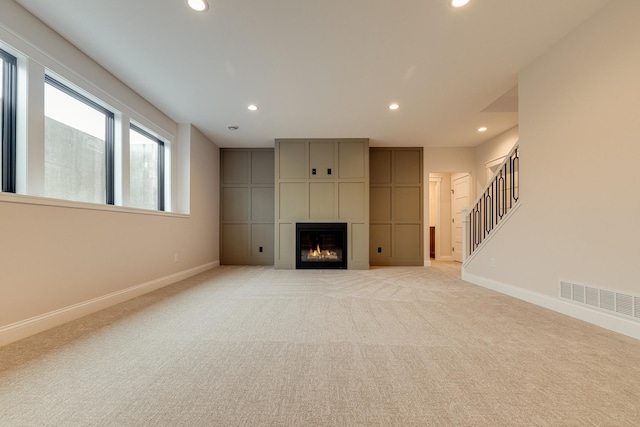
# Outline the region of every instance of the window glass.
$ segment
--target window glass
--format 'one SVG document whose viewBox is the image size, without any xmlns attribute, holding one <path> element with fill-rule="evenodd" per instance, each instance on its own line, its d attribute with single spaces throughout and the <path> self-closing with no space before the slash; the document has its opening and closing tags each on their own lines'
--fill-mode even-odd
<svg viewBox="0 0 640 427">
<path fill-rule="evenodd" d="M 16 89 L 17 83 L 17 59 L 0 48 L 0 191 L 9 192 L 16 192 L 16 127 L 17 119 L 16 115 L 17 105 Z"/>
<path fill-rule="evenodd" d="M 72 94 L 71 90 L 64 91 L 47 82 L 45 86 L 45 152 L 44 191 L 46 197 L 97 203 L 106 203 L 106 182 L 107 178 L 106 163 L 107 115 Z"/>
<path fill-rule="evenodd" d="M 139 130 L 135 127 L 130 128 L 130 204 L 134 207 L 149 209 L 163 209 L 159 202 L 159 191 L 161 180 L 160 171 L 159 154 L 162 146 L 158 140 L 150 137 Z"/>
</svg>

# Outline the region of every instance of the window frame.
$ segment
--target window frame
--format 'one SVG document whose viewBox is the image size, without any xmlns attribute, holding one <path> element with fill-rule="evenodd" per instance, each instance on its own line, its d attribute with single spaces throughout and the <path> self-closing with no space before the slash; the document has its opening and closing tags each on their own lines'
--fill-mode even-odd
<svg viewBox="0 0 640 427">
<path fill-rule="evenodd" d="M 48 74 L 45 74 L 44 84 L 48 84 L 69 96 L 102 113 L 105 115 L 105 171 L 106 175 L 105 180 L 105 192 L 106 190 L 105 204 L 110 205 L 115 205 L 115 114 L 110 110 L 53 77 Z"/>
<path fill-rule="evenodd" d="M 158 153 L 157 152 L 158 183 L 157 187 L 158 195 L 157 193 L 158 202 L 157 211 L 165 211 L 165 145 L 164 141 L 141 127 L 134 123 L 130 123 L 130 130 L 136 132 L 152 141 L 157 143 Z"/>
<path fill-rule="evenodd" d="M 0 56 L 2 59 L 3 68 L 2 91 L 3 95 L 2 102 L 0 109 L 2 116 L 2 136 L 1 140 L 2 160 L 0 167 L 1 173 L 2 192 L 16 193 L 16 153 L 17 101 L 17 58 L 0 48 Z"/>
</svg>

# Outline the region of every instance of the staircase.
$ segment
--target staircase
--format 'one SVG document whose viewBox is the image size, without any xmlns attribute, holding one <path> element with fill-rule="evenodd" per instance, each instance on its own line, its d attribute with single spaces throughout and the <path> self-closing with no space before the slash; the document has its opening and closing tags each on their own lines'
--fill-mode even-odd
<svg viewBox="0 0 640 427">
<path fill-rule="evenodd" d="M 500 227 L 519 205 L 519 145 L 516 144 L 489 182 L 481 194 L 473 204 L 471 208 L 463 210 L 464 223 L 463 228 L 463 263 L 466 264 Z"/>
</svg>

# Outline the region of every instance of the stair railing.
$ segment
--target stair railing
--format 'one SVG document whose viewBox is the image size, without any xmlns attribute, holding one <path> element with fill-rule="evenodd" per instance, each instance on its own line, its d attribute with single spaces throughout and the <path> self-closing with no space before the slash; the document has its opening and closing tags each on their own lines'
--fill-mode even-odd
<svg viewBox="0 0 640 427">
<path fill-rule="evenodd" d="M 519 199 L 519 144 L 515 145 L 491 179 L 481 194 L 470 209 L 463 211 L 464 223 L 464 228 L 463 232 L 464 240 L 463 244 L 465 249 L 463 262 L 471 256 L 496 229 L 518 203 Z"/>
</svg>

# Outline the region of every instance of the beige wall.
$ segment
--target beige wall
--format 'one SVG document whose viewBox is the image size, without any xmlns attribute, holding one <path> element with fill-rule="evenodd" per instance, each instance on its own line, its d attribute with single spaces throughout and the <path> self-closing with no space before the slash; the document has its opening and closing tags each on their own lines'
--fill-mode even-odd
<svg viewBox="0 0 640 427">
<path fill-rule="evenodd" d="M 191 143 L 192 162 L 191 171 L 191 215 L 141 213 L 37 204 L 45 200 L 20 196 L 4 196 L 0 201 L 0 234 L 2 238 L 0 249 L 0 333 L 3 327 L 111 294 L 148 282 L 214 263 L 219 259 L 218 246 L 218 172 L 211 165 L 217 164 L 219 149 L 194 130 Z M 179 261 L 173 262 L 177 252 Z"/>
<path fill-rule="evenodd" d="M 424 148 L 424 159 L 425 177 L 429 177 L 429 173 L 440 172 L 464 172 L 473 173 L 475 167 L 474 148 Z"/>
<path fill-rule="evenodd" d="M 60 202 L 33 196 L 0 193 L 0 345 L 22 337 L 150 289 L 150 284 L 161 286 L 199 270 L 216 265 L 219 259 L 218 245 L 219 149 L 191 125 L 178 125 L 14 3 L 5 2 L 0 17 L 0 37 L 18 49 L 29 52 L 31 69 L 44 70 L 44 66 L 56 68 L 56 72 L 80 86 L 100 96 L 116 108 L 164 135 L 172 136 L 172 168 L 175 175 L 172 199 L 182 213 L 190 211 L 190 215 L 139 211 L 119 207 Z M 30 123 L 26 137 L 30 146 L 38 136 L 38 125 Z M 190 195 L 184 194 L 190 183 Z"/>
<path fill-rule="evenodd" d="M 634 267 L 639 250 L 640 232 L 637 164 L 640 157 L 640 78 L 640 57 L 637 43 L 640 38 L 640 2 L 633 0 L 618 0 L 611 3 L 591 19 L 579 27 L 522 72 L 519 81 L 520 94 L 521 206 L 515 215 L 471 262 L 466 270 L 471 274 L 554 298 L 558 296 L 558 281 L 562 279 L 592 286 L 640 294 L 640 283 Z M 493 256 L 496 268 L 488 267 Z"/>
</svg>

